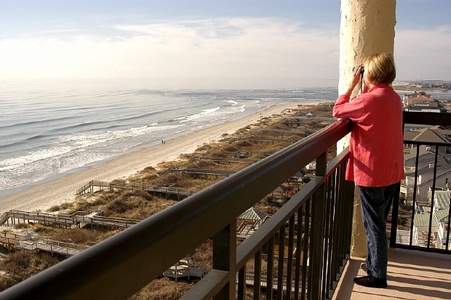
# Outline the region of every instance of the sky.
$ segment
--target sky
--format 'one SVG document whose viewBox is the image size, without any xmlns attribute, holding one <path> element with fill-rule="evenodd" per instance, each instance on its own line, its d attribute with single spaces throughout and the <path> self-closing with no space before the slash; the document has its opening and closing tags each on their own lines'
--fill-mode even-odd
<svg viewBox="0 0 451 300">
<path fill-rule="evenodd" d="M 0 0 L 0 80 L 19 79 L 97 79 L 141 80 L 153 88 L 285 88 L 337 86 L 338 82 L 340 15 L 340 0 L 332 0 L 107 0 Z M 451 80 L 451 0 L 397 0 L 395 50 L 397 81 L 422 80 Z"/>
</svg>

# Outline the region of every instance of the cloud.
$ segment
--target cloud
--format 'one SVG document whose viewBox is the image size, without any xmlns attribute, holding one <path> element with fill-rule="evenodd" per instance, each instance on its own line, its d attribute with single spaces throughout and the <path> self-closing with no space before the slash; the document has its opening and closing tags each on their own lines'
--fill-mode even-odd
<svg viewBox="0 0 451 300">
<path fill-rule="evenodd" d="M 0 41 L 0 56 L 9 58 L 0 70 L 0 78 L 142 78 L 220 78 L 238 82 L 244 80 L 273 79 L 280 82 L 287 80 L 295 82 L 304 79 L 316 79 L 336 77 L 338 61 L 338 27 L 330 30 L 308 28 L 299 23 L 269 18 L 224 18 L 213 19 L 159 22 L 141 25 L 133 24 L 121 24 L 113 26 L 110 35 L 101 34 L 79 35 L 56 37 L 54 33 L 49 37 L 11 39 Z"/>
<path fill-rule="evenodd" d="M 402 80 L 433 79 L 451 80 L 451 61 L 449 58 L 451 51 L 451 26 L 440 26 L 432 28 L 409 29 L 397 30 L 395 40 L 395 56 L 397 67 L 398 78 Z"/>
<path fill-rule="evenodd" d="M 65 31 L 59 36 L 56 31 L 51 34 L 0 40 L 0 55 L 4 58 L 0 70 L 0 78 L 127 78 L 148 79 L 159 88 L 166 86 L 184 88 L 196 87 L 243 88 L 325 86 L 335 86 L 338 81 L 339 39 L 338 27 L 328 27 L 309 28 L 304 23 L 273 18 L 219 18 L 213 19 L 167 21 L 142 24 L 117 24 L 107 29 L 103 28 L 98 34 L 92 30 L 87 34 Z M 439 26 L 435 27 L 396 30 L 395 43 L 395 56 L 398 74 L 397 80 L 434 79 L 451 80 L 451 26 Z"/>
</svg>

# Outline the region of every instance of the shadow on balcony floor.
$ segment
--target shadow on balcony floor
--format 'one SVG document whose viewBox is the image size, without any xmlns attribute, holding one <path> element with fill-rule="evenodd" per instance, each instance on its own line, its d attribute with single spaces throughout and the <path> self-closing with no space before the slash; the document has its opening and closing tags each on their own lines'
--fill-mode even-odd
<svg viewBox="0 0 451 300">
<path fill-rule="evenodd" d="M 357 276 L 362 276 L 366 275 L 364 271 L 360 269 L 360 265 L 364 262 L 364 259 L 356 258 L 351 259 L 340 281 L 333 299 L 338 300 L 358 300 L 363 299 L 367 300 L 378 299 L 416 299 L 420 300 L 425 299 L 451 299 L 451 256 L 447 255 L 397 249 L 389 252 L 388 281 L 388 287 L 385 289 L 377 289 L 358 286 L 353 283 L 353 278 Z"/>
</svg>

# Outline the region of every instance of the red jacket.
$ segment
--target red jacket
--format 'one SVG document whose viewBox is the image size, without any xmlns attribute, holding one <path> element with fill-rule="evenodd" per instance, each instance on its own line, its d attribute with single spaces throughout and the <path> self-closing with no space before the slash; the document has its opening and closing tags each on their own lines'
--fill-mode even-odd
<svg viewBox="0 0 451 300">
<path fill-rule="evenodd" d="M 376 85 L 366 93 L 362 93 L 350 102 L 350 97 L 346 95 L 339 96 L 333 109 L 333 116 L 337 118 L 350 118 L 353 122 L 350 143 L 350 156 L 346 176 L 346 180 L 355 181 L 355 185 L 369 187 L 381 187 L 391 185 L 405 178 L 404 167 L 403 140 L 402 106 L 399 95 L 387 84 Z"/>
</svg>

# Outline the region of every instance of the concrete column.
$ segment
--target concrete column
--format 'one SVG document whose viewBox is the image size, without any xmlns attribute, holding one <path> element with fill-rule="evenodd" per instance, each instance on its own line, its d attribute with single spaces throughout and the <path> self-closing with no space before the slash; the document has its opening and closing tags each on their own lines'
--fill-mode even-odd
<svg viewBox="0 0 451 300">
<path fill-rule="evenodd" d="M 396 16 L 396 0 L 341 0 L 340 50 L 339 71 L 339 85 L 338 90 L 340 95 L 345 92 L 352 77 L 352 68 L 357 65 L 361 64 L 363 59 L 369 55 L 384 52 L 393 53 L 395 32 Z M 361 218 L 361 213 L 360 202 L 356 193 L 354 204 L 354 211 L 353 234 L 351 249 L 351 256 L 366 257 L 366 240 Z M 337 144 L 337 151 L 340 152 L 349 145 L 349 135 Z M 353 94 L 354 95 L 358 93 L 357 87 Z"/>
</svg>

